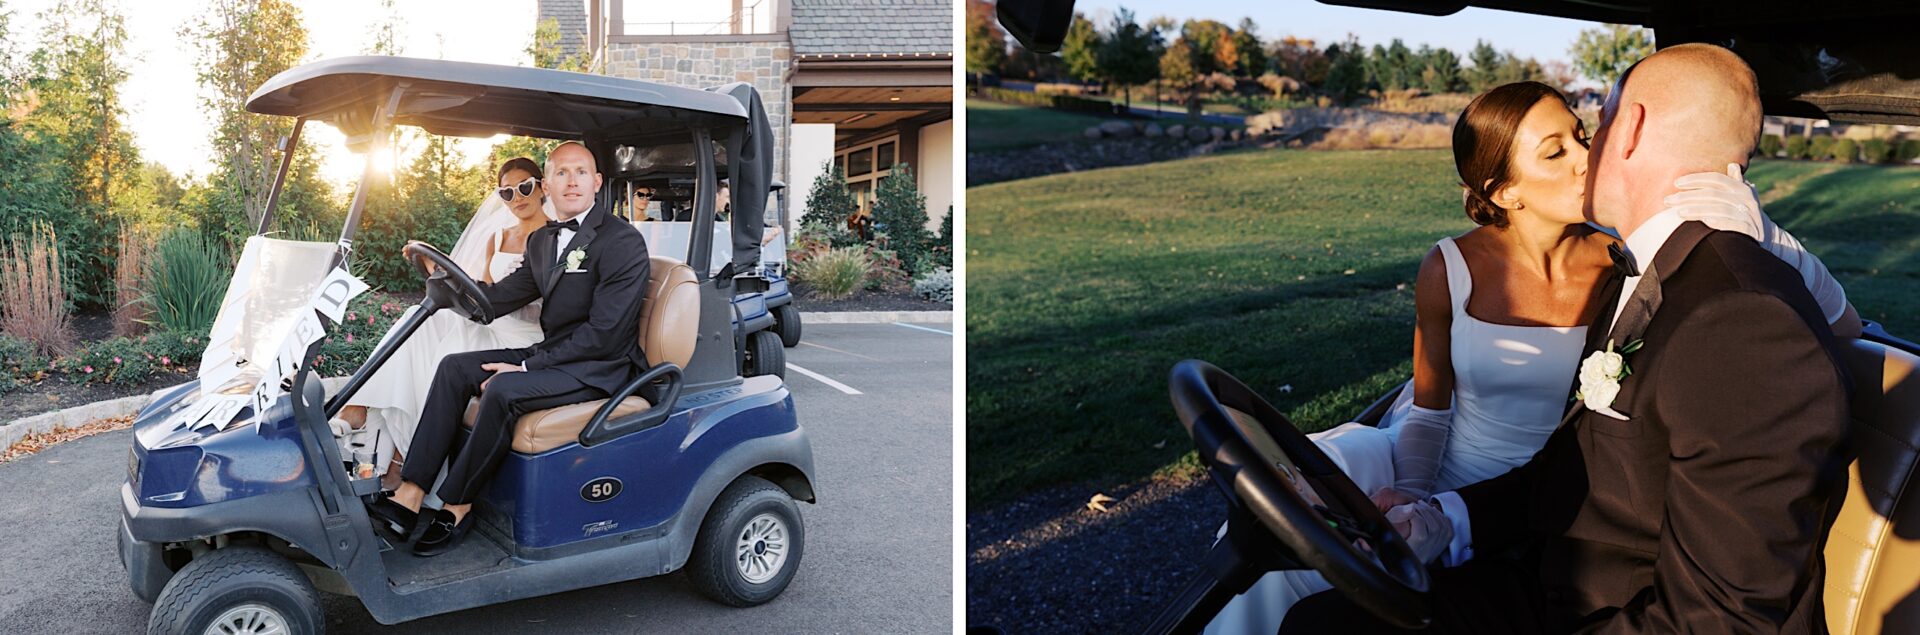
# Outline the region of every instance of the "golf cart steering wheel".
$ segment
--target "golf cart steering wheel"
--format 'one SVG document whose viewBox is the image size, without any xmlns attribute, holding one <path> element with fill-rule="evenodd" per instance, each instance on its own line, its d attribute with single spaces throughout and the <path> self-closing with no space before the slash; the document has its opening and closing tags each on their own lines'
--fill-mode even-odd
<svg viewBox="0 0 1920 635">
<path fill-rule="evenodd" d="M 1188 359 L 1175 366 L 1170 377 L 1170 394 L 1178 417 L 1197 446 L 1198 454 L 1238 517 L 1253 517 L 1289 554 L 1292 561 L 1314 568 L 1357 605 L 1381 619 L 1403 628 L 1424 628 L 1431 619 L 1426 568 L 1370 499 L 1310 440 L 1281 413 L 1236 378 L 1206 362 Z M 1324 504 L 1315 504 L 1300 490 L 1307 485 Z M 1372 554 L 1355 544 L 1363 539 Z"/>
<path fill-rule="evenodd" d="M 489 324 L 494 318 L 491 305 L 480 286 L 445 254 L 428 244 L 418 241 L 409 241 L 403 249 L 403 256 L 415 266 L 426 279 L 426 291 L 429 299 L 439 306 L 447 307 L 460 315 L 480 324 Z"/>
</svg>

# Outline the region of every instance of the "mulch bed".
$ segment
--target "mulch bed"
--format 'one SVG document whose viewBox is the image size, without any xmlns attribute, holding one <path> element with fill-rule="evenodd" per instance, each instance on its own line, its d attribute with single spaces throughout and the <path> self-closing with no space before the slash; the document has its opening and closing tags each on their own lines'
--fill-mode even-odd
<svg viewBox="0 0 1920 635">
<path fill-rule="evenodd" d="M 846 298 L 831 300 L 819 297 L 804 283 L 794 283 L 795 306 L 801 311 L 814 312 L 887 311 L 952 311 L 952 304 L 929 301 L 910 291 L 875 291 L 861 290 Z"/>
<path fill-rule="evenodd" d="M 190 376 L 161 373 L 144 383 L 127 386 L 98 383 L 83 384 L 71 383 L 65 377 L 50 375 L 36 383 L 13 390 L 0 399 L 0 425 L 36 415 L 95 402 L 135 395 L 144 395 L 160 389 L 180 384 L 190 380 Z M 76 314 L 73 319 L 76 342 L 85 343 L 110 339 L 112 335 L 112 315 L 102 312 Z"/>
<path fill-rule="evenodd" d="M 1226 514 L 1225 502 L 1204 475 L 1156 477 L 1102 490 L 1086 486 L 1044 490 L 991 510 L 968 514 L 966 531 L 967 627 L 992 627 L 1006 633 L 1098 633 L 1132 631 L 1146 624 L 1191 581 L 1203 573 L 1202 563 Z M 1100 512 L 1087 505 L 1096 492 L 1117 499 Z"/>
</svg>

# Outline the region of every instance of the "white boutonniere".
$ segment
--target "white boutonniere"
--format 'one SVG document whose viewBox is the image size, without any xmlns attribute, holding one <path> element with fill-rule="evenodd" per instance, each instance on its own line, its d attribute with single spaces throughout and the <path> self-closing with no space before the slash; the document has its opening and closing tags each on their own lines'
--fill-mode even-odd
<svg viewBox="0 0 1920 635">
<path fill-rule="evenodd" d="M 1581 401 L 1589 410 L 1620 420 L 1628 420 L 1628 417 L 1610 408 L 1620 390 L 1621 382 L 1632 373 L 1624 357 L 1640 349 L 1645 341 L 1637 340 L 1629 343 L 1616 352 L 1611 341 L 1605 351 L 1596 351 L 1582 362 L 1578 376 L 1580 388 L 1576 391 L 1575 399 Z"/>
<path fill-rule="evenodd" d="M 585 244 L 570 251 L 566 257 L 567 271 L 581 271 L 580 266 L 587 256 L 585 249 Z"/>
</svg>

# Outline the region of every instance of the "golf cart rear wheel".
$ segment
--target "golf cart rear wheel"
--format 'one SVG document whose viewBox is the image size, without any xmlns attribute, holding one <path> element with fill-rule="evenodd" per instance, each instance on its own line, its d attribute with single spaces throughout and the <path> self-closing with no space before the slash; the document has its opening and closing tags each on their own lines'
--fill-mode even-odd
<svg viewBox="0 0 1920 635">
<path fill-rule="evenodd" d="M 795 347 L 800 341 L 802 333 L 802 326 L 799 312 L 791 303 L 774 308 L 773 312 L 782 343 L 787 347 Z"/>
<path fill-rule="evenodd" d="M 166 584 L 152 610 L 148 627 L 149 635 L 256 634 L 318 635 L 324 632 L 324 619 L 317 595 L 308 578 L 285 558 L 260 548 L 232 547 L 211 552 L 191 561 Z"/>
<path fill-rule="evenodd" d="M 788 586 L 801 560 L 804 549 L 804 530 L 797 505 L 786 491 L 768 481 L 752 476 L 743 476 L 728 487 L 715 502 L 704 520 L 686 569 L 695 586 L 701 593 L 718 602 L 737 607 L 755 606 L 774 599 Z"/>
<path fill-rule="evenodd" d="M 746 371 L 743 376 L 777 375 L 783 379 L 786 370 L 784 348 L 779 336 L 768 330 L 761 330 L 748 335 L 747 348 Z"/>
</svg>

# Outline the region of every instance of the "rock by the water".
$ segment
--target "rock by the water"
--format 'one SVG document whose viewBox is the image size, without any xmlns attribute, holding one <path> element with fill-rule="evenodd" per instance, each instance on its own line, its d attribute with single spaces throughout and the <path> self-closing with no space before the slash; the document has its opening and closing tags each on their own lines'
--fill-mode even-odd
<svg viewBox="0 0 1920 635">
<path fill-rule="evenodd" d="M 1151 138 L 1160 137 L 1165 135 L 1165 131 L 1159 124 L 1151 122 L 1145 125 L 1144 135 Z"/>
</svg>

